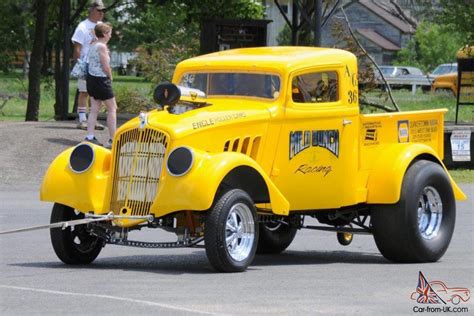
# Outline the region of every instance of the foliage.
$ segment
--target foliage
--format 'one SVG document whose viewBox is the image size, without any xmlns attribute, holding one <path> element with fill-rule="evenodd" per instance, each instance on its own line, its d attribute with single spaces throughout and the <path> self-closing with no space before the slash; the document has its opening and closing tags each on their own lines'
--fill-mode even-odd
<svg viewBox="0 0 474 316">
<path fill-rule="evenodd" d="M 461 44 L 474 44 L 474 29 L 473 25 L 474 17 L 474 6 L 471 0 L 440 0 L 441 10 L 436 15 L 437 23 L 443 25 L 443 27 L 448 33 L 460 35 L 458 36 L 465 41 Z"/>
<path fill-rule="evenodd" d="M 117 113 L 140 113 L 140 111 L 148 111 L 154 106 L 150 99 L 146 97 L 139 91 L 135 89 L 130 88 L 126 86 L 121 86 L 114 89 L 117 105 Z"/>
<path fill-rule="evenodd" d="M 291 28 L 287 25 L 289 24 L 285 24 L 285 25 L 278 35 L 277 36 L 276 40 L 279 46 L 290 46 L 291 44 L 291 39 L 292 35 Z"/>
<path fill-rule="evenodd" d="M 187 15 L 187 20 L 192 23 L 199 22 L 203 20 L 219 18 L 220 19 L 260 19 L 264 17 L 265 13 L 265 8 L 261 1 L 253 0 L 201 0 L 199 1 L 191 0 L 180 1 L 185 4 L 184 8 Z"/>
<path fill-rule="evenodd" d="M 131 62 L 138 69 L 139 73 L 145 77 L 145 79 L 155 84 L 165 81 L 171 81 L 175 66 L 182 60 L 192 56 L 193 51 L 183 45 L 178 45 L 172 44 L 170 48 L 154 49 L 148 49 L 142 48 L 138 49 L 138 55 L 136 59 Z"/>
<path fill-rule="evenodd" d="M 176 64 L 182 60 L 196 55 L 199 51 L 200 25 L 203 20 L 219 17 L 236 19 L 245 18 L 263 18 L 264 8 L 260 1 L 250 0 L 236 0 L 226 1 L 218 0 L 186 1 L 168 0 L 170 1 L 147 2 L 143 1 L 134 3 L 135 5 L 124 6 L 114 15 L 118 21 L 120 15 L 126 14 L 129 18 L 116 26 L 119 39 L 116 45 L 119 49 L 129 51 L 134 49 L 137 53 L 137 58 L 132 62 L 139 72 L 148 80 L 154 83 L 158 83 L 162 81 L 170 81 Z"/>
<path fill-rule="evenodd" d="M 463 39 L 459 33 L 446 32 L 444 28 L 440 25 L 428 22 L 420 23 L 412 40 L 408 43 L 407 47 L 399 51 L 395 63 L 401 65 L 409 65 L 418 67 L 425 71 L 431 71 L 438 65 L 443 63 L 454 62 L 457 50 L 463 45 Z"/>
<path fill-rule="evenodd" d="M 16 53 L 20 51 L 24 53 L 30 49 L 34 28 L 34 18 L 32 10 L 32 1 L 24 0 L 2 0 L 0 3 L 0 18 L 2 22 L 0 25 L 0 70 L 7 72 L 11 70 L 13 62 L 17 62 Z"/>
</svg>

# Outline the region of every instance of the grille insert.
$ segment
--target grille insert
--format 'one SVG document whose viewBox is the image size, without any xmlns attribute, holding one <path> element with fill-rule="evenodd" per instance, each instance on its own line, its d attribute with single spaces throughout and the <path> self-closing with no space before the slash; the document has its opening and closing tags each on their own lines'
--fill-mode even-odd
<svg viewBox="0 0 474 316">
<path fill-rule="evenodd" d="M 156 196 L 159 182 L 163 167 L 165 155 L 168 143 L 168 137 L 163 133 L 159 131 L 150 129 L 138 129 L 138 128 L 122 133 L 116 137 L 115 156 L 113 175 L 113 184 L 110 210 L 119 215 L 123 209 L 127 209 L 131 210 L 131 215 L 147 215 Z"/>
</svg>

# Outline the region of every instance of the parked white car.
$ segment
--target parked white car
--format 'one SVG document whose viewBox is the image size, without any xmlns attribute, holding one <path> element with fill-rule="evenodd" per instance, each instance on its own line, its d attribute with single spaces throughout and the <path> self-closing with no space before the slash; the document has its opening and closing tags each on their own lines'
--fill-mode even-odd
<svg viewBox="0 0 474 316">
<path fill-rule="evenodd" d="M 421 87 L 424 92 L 430 91 L 431 87 L 431 82 L 428 78 L 419 68 L 407 66 L 379 66 L 385 78 L 392 89 L 411 89 L 413 92 L 416 91 L 416 87 Z M 381 84 L 382 82 L 381 78 L 377 78 L 377 79 Z"/>
</svg>

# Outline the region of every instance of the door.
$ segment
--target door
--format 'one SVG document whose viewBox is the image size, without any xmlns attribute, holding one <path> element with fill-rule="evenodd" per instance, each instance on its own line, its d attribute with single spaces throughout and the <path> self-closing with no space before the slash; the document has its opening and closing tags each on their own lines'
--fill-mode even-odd
<svg viewBox="0 0 474 316">
<path fill-rule="evenodd" d="M 290 210 L 331 209 L 354 203 L 356 196 L 355 192 L 358 162 L 358 141 L 359 111 L 357 99 L 357 83 L 351 83 L 351 75 L 346 68 L 323 69 L 319 68 L 292 74 L 290 78 L 290 94 L 288 98 L 277 151 L 272 170 L 272 179 L 290 203 Z"/>
</svg>

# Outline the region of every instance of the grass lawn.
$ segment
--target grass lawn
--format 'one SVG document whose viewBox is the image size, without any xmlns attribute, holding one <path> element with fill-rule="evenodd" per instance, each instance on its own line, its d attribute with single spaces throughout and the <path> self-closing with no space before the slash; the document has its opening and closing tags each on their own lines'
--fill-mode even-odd
<svg viewBox="0 0 474 316">
<path fill-rule="evenodd" d="M 443 94 L 439 95 L 430 93 L 424 93 L 419 89 L 415 95 L 406 90 L 393 90 L 393 96 L 395 101 L 398 105 L 401 111 L 411 111 L 444 108 L 448 108 L 448 112 L 445 115 L 445 121 L 455 121 L 456 99 L 454 96 Z M 385 105 L 391 108 L 394 108 L 386 93 L 371 92 L 368 96 L 368 101 L 369 101 Z M 474 108 L 471 106 L 461 106 L 459 112 L 459 116 L 458 120 L 461 122 L 474 122 Z"/>
<path fill-rule="evenodd" d="M 449 172 L 450 174 L 457 183 L 470 183 L 474 182 L 474 170 L 459 169 L 455 169 L 453 170 L 449 170 Z"/>
<path fill-rule="evenodd" d="M 28 84 L 27 79 L 23 79 L 19 74 L 12 74 L 8 75 L 0 75 L 0 94 L 7 94 L 14 97 L 7 101 L 4 107 L 0 109 L 0 121 L 23 121 L 25 117 L 27 104 L 26 98 L 28 90 Z M 53 120 L 54 114 L 55 93 L 54 84 L 54 79 L 51 77 L 43 80 L 41 87 L 41 96 L 39 110 L 39 120 L 44 121 Z M 145 82 L 142 78 L 127 76 L 114 76 L 113 88 L 116 93 L 123 89 L 132 90 L 136 91 L 152 100 L 152 91 L 153 87 L 151 83 Z M 71 80 L 69 90 L 69 103 L 70 111 L 72 111 L 77 84 L 77 80 Z M 2 98 L 0 100 L 0 107 L 3 103 Z"/>
</svg>

